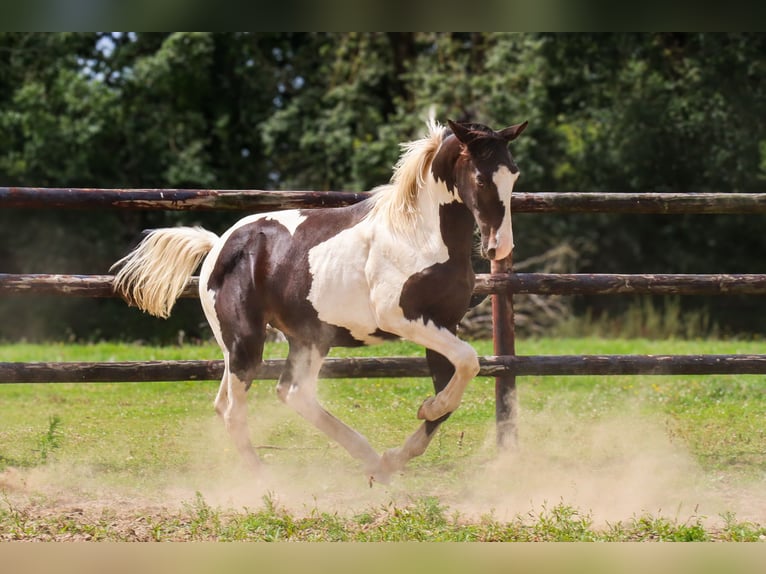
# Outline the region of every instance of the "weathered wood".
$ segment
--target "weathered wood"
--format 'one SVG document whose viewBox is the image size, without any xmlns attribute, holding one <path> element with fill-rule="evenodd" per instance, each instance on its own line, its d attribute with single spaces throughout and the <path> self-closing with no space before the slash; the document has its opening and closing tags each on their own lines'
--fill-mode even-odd
<svg viewBox="0 0 766 574">
<path fill-rule="evenodd" d="M 502 274 L 477 275 L 475 290 L 477 294 L 492 293 L 507 289 L 514 294 L 574 295 L 650 294 L 663 295 L 766 295 L 766 274 L 565 274 L 543 273 L 517 273 L 508 275 Z"/>
<path fill-rule="evenodd" d="M 682 375 L 733 374 L 766 374 L 766 355 L 747 355 L 730 354 L 726 355 L 562 355 L 540 356 L 488 357 L 482 359 L 481 375 L 491 376 L 496 372 L 509 370 L 518 376 L 579 375 Z"/>
<path fill-rule="evenodd" d="M 148 210 L 227 211 L 245 211 L 252 213 L 312 207 L 336 207 L 353 204 L 370 196 L 366 193 L 342 192 L 238 190 L 186 189 L 117 189 L 0 187 L 0 208 L 70 208 L 85 209 L 102 208 Z"/>
<path fill-rule="evenodd" d="M 0 273 L 0 294 L 58 295 L 92 297 L 98 298 L 119 296 L 113 291 L 113 275 L 77 275 L 55 274 L 10 274 Z M 198 297 L 198 277 L 194 276 L 180 296 L 190 298 Z"/>
<path fill-rule="evenodd" d="M 113 275 L 77 275 L 55 274 L 10 274 L 0 273 L 0 293 L 11 294 L 55 295 L 81 296 L 98 298 L 116 296 L 112 287 Z M 196 292 L 191 285 L 187 289 L 186 296 L 195 296 Z"/>
<path fill-rule="evenodd" d="M 766 374 L 766 355 L 558 355 L 544 356 L 480 356 L 480 376 L 496 377 L 507 375 L 519 376 L 578 375 L 645 375 Z M 43 382 L 126 382 L 219 380 L 223 372 L 223 362 L 219 360 L 189 361 L 110 362 L 104 363 L 57 362 L 22 363 L 18 362 L 0 362 L 0 383 Z M 327 360 L 320 373 L 321 378 L 381 378 L 428 377 L 428 368 L 424 357 L 401 357 L 373 358 L 361 357 L 357 358 L 332 358 Z M 256 379 L 270 380 L 278 378 L 284 365 L 284 360 L 267 360 L 257 371 Z"/>
<path fill-rule="evenodd" d="M 246 211 L 251 213 L 296 208 L 341 206 L 355 203 L 369 197 L 369 193 L 334 191 L 319 192 L 311 191 L 223 190 L 205 189 L 113 189 L 0 187 L 0 208 L 106 208 L 110 209 L 220 211 Z M 689 213 L 712 214 L 766 214 L 766 193 L 646 193 L 600 192 L 515 192 L 512 201 L 512 210 L 517 213 L 603 213 L 666 214 Z"/>
<path fill-rule="evenodd" d="M 10 362 L 0 363 L 0 383 L 19 382 L 42 382 L 49 383 L 72 382 L 131 382 L 215 380 L 221 378 L 223 371 L 223 361 L 218 360 L 212 361 L 189 360 L 185 361 L 98 362 L 44 362 L 22 363 Z"/>
<path fill-rule="evenodd" d="M 495 378 L 495 393 L 496 443 L 499 448 L 504 449 L 513 448 L 517 445 L 518 437 L 517 423 L 518 419 L 518 398 L 515 375 L 511 372 L 499 373 Z M 505 288 L 495 292 L 492 296 L 493 349 L 497 356 L 515 356 L 515 333 L 513 297 L 510 291 Z M 512 267 L 512 255 L 504 260 L 491 262 L 491 271 L 493 276 L 507 276 L 509 271 Z"/>
<path fill-rule="evenodd" d="M 766 274 L 646 274 L 642 275 L 624 274 L 596 274 L 497 273 L 476 275 L 475 293 L 483 295 L 509 292 L 516 294 L 573 295 L 579 294 L 600 295 L 622 294 L 745 295 L 766 295 Z M 62 295 L 96 297 L 113 297 L 112 275 L 0 274 L 0 293 Z M 194 276 L 181 297 L 197 297 L 198 278 Z"/>
<path fill-rule="evenodd" d="M 512 210 L 518 213 L 615 213 L 638 214 L 676 214 L 685 213 L 708 214 L 766 214 L 766 194 L 762 193 L 646 193 L 600 192 L 515 192 L 512 201 Z"/>
<path fill-rule="evenodd" d="M 135 382 L 201 380 L 219 380 L 223 373 L 223 360 L 177 360 L 171 361 L 104 362 L 100 363 L 70 362 L 0 363 L 0 383 L 19 382 Z M 417 377 L 426 377 L 429 373 L 425 358 L 331 358 L 327 359 L 320 373 L 322 378 Z M 284 360 L 265 360 L 256 372 L 256 379 L 271 380 L 278 378 L 284 366 Z"/>
</svg>

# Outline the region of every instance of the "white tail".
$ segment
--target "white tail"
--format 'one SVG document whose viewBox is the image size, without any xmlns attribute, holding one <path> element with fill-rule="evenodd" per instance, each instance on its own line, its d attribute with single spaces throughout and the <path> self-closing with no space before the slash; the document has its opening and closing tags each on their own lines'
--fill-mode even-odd
<svg viewBox="0 0 766 574">
<path fill-rule="evenodd" d="M 180 227 L 154 230 L 148 234 L 134 250 L 114 264 L 111 269 L 122 267 L 115 276 L 113 284 L 115 291 L 119 293 L 131 304 L 150 314 L 161 317 L 168 317 L 175 302 L 183 291 L 197 266 L 218 240 L 218 236 L 200 227 Z"/>
</svg>

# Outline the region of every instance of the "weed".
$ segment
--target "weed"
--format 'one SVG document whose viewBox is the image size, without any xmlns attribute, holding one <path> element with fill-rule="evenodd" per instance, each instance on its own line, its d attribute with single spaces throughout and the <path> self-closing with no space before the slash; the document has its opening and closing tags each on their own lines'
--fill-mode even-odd
<svg viewBox="0 0 766 574">
<path fill-rule="evenodd" d="M 0 511 L 0 540 L 24 540 L 33 537 L 36 533 L 36 529 L 34 523 L 31 519 L 28 510 L 20 508 L 11 500 L 7 493 L 3 491 L 2 496 L 5 509 Z"/>
<path fill-rule="evenodd" d="M 766 541 L 766 527 L 757 525 L 751 522 L 745 521 L 738 521 L 735 514 L 731 511 L 720 514 L 725 523 L 722 531 L 722 535 L 725 540 L 739 542 L 747 542 Z"/>
<path fill-rule="evenodd" d="M 595 541 L 595 535 L 591 527 L 593 522 L 590 513 L 583 514 L 577 509 L 561 501 L 550 509 L 544 504 L 540 513 L 535 517 L 536 521 L 532 527 L 533 539 L 541 541 Z"/>
<path fill-rule="evenodd" d="M 679 523 L 660 516 L 643 515 L 634 518 L 629 529 L 629 535 L 640 541 L 654 541 L 665 542 L 670 541 L 674 542 L 709 541 L 710 537 L 703 524 L 701 517 L 695 516 L 683 523 Z"/>
<path fill-rule="evenodd" d="M 192 504 L 186 504 L 186 509 L 189 515 L 188 527 L 190 536 L 192 540 L 205 540 L 217 538 L 218 534 L 221 530 L 221 512 L 211 507 L 204 499 L 203 495 L 198 491 Z"/>
<path fill-rule="evenodd" d="M 61 418 L 57 415 L 49 416 L 48 427 L 46 431 L 38 437 L 37 445 L 38 445 L 37 451 L 39 455 L 42 464 L 46 463 L 50 454 L 60 447 L 61 432 L 59 428 L 61 423 Z"/>
</svg>

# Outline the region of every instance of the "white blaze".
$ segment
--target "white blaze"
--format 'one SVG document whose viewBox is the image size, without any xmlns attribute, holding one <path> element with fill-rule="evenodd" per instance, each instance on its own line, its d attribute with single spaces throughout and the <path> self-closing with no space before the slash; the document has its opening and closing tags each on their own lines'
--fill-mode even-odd
<svg viewBox="0 0 766 574">
<path fill-rule="evenodd" d="M 499 198 L 504 208 L 504 215 L 500 226 L 496 231 L 495 239 L 496 243 L 495 249 L 496 253 L 495 258 L 499 260 L 506 258 L 513 250 L 514 244 L 511 220 L 511 194 L 516 181 L 521 172 L 512 173 L 507 166 L 501 165 L 495 172 L 492 177 L 494 183 L 498 192 Z"/>
</svg>

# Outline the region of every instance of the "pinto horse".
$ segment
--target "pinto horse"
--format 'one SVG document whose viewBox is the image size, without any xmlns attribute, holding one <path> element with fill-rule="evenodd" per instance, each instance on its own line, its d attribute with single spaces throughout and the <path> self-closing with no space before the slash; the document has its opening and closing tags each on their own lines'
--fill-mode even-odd
<svg viewBox="0 0 766 574">
<path fill-rule="evenodd" d="M 475 279 L 471 263 L 474 224 L 480 230 L 482 255 L 491 260 L 506 258 L 512 252 L 511 193 L 520 172 L 506 145 L 525 129 L 527 122 L 496 131 L 482 124 L 449 122 L 449 129 L 430 119 L 425 138 L 404 144 L 390 183 L 375 189 L 365 201 L 344 207 L 285 211 L 245 216 L 219 237 L 201 228 L 178 227 L 151 231 L 133 251 L 116 263 L 115 289 L 130 303 L 151 314 L 166 317 L 203 257 L 199 283 L 200 302 L 224 357 L 225 370 L 214 404 L 241 456 L 256 471 L 262 466 L 248 435 L 246 395 L 262 359 L 267 323 L 282 331 L 289 343 L 289 352 L 276 388 L 277 397 L 360 460 L 369 479 L 384 482 L 426 449 L 439 425 L 458 407 L 467 384 L 480 370 L 476 350 L 456 336 L 457 326 L 469 306 Z M 316 393 L 319 370 L 331 347 L 375 344 L 391 338 L 403 338 L 425 346 L 435 392 L 416 412 L 423 423 L 401 446 L 378 455 L 365 437 L 330 414 L 318 402 Z"/>
</svg>

